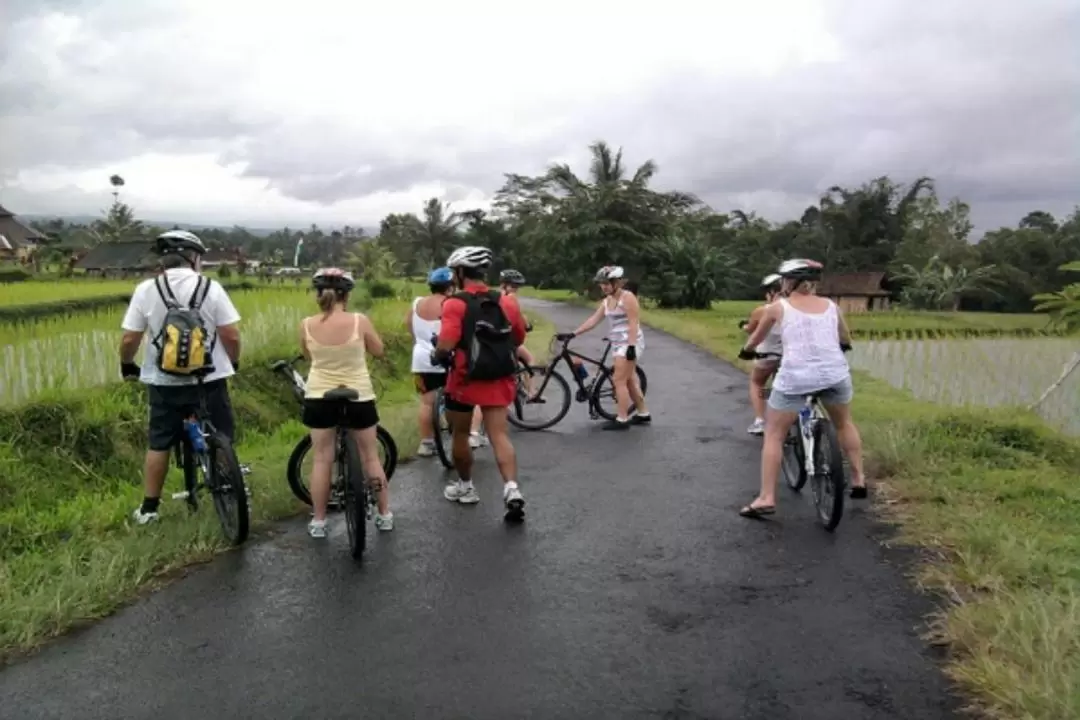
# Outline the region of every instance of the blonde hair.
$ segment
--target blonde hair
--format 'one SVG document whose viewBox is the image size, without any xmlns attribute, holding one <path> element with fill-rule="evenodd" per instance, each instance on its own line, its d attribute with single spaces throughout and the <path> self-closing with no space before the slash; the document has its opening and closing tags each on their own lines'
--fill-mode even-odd
<svg viewBox="0 0 1080 720">
<path fill-rule="evenodd" d="M 323 313 L 323 322 L 332 314 L 335 305 L 340 303 L 344 308 L 347 304 L 348 294 L 332 288 L 324 288 L 318 292 L 317 301 L 319 306 Z"/>
</svg>

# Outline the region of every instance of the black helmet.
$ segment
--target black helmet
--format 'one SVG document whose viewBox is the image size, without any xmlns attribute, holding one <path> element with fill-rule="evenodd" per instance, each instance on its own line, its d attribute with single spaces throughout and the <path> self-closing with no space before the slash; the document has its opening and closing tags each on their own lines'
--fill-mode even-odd
<svg viewBox="0 0 1080 720">
<path fill-rule="evenodd" d="M 512 285 L 522 285 L 526 284 L 526 279 L 519 271 L 512 269 L 506 269 L 500 272 L 500 282 Z"/>
<path fill-rule="evenodd" d="M 352 291 L 355 287 L 355 282 L 351 273 L 337 268 L 321 268 L 314 273 L 312 280 L 313 287 L 319 291 L 326 289 L 332 289 L 342 293 L 347 293 Z"/>
<path fill-rule="evenodd" d="M 198 236 L 191 232 L 182 230 L 170 230 L 159 235 L 155 242 L 155 251 L 160 255 L 191 252 L 201 256 L 206 252 L 206 247 Z"/>
</svg>

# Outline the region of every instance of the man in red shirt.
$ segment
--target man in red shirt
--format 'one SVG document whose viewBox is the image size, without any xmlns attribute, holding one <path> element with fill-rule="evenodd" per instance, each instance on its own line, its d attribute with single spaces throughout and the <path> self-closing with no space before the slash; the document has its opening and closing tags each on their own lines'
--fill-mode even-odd
<svg viewBox="0 0 1080 720">
<path fill-rule="evenodd" d="M 468 325 L 466 317 L 469 306 L 464 300 L 452 296 L 445 301 L 442 310 L 441 327 L 433 359 L 441 362 L 456 348 L 445 388 L 445 406 L 453 434 L 453 461 L 460 478 L 443 489 L 447 500 L 464 504 L 476 504 L 479 499 L 472 481 L 473 454 L 469 444 L 469 434 L 473 409 L 480 406 L 486 430 L 504 483 L 503 495 L 507 519 L 518 520 L 523 519 L 525 503 L 517 483 L 517 467 L 515 450 L 509 438 L 508 409 L 516 395 L 516 379 L 512 371 L 504 377 L 488 380 L 468 379 L 468 353 L 459 350 Z M 455 250 L 447 260 L 447 265 L 454 274 L 456 284 L 464 292 L 475 296 L 491 291 L 483 280 L 493 258 L 489 248 L 467 246 Z M 498 303 L 509 322 L 513 345 L 520 346 L 526 338 L 525 322 L 516 299 L 512 296 L 500 295 Z"/>
</svg>

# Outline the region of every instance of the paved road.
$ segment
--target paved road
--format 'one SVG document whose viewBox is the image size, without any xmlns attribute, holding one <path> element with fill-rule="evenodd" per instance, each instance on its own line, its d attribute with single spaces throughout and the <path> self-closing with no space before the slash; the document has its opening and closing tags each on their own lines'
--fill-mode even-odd
<svg viewBox="0 0 1080 720">
<path fill-rule="evenodd" d="M 561 719 L 768 720 L 936 719 L 952 717 L 956 705 L 915 631 L 926 606 L 912 596 L 891 556 L 882 554 L 869 519 L 856 509 L 832 537 L 815 525 L 809 503 L 784 494 L 778 518 L 768 523 L 740 519 L 735 509 L 752 496 L 757 480 L 759 443 L 744 432 L 750 418 L 742 373 L 669 336 L 650 330 L 643 365 L 649 373 L 654 426 L 610 434 L 588 421 L 582 405 L 551 432 L 515 435 L 529 517 L 521 527 L 504 525 L 491 451 L 483 451 L 476 478 L 484 500 L 474 508 L 450 504 L 441 497 L 443 474 L 431 463 L 407 465 L 395 480 L 397 530 L 379 539 L 363 568 L 348 560 L 343 527 L 320 545 L 307 538 L 302 518 L 282 526 L 280 535 L 226 556 L 95 626 L 57 642 L 39 654 L 0 673 L 0 719 L 364 718 Z M 580 310 L 555 306 L 546 311 L 567 330 L 585 316 Z"/>
</svg>

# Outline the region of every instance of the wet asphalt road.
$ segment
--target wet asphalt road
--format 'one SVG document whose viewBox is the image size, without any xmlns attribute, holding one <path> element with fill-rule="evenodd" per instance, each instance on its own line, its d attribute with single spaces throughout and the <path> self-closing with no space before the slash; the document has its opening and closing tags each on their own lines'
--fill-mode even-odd
<svg viewBox="0 0 1080 720">
<path fill-rule="evenodd" d="M 519 527 L 503 524 L 497 473 L 489 449 L 480 450 L 476 478 L 483 502 L 467 508 L 442 499 L 443 474 L 436 461 L 406 464 L 395 479 L 396 530 L 378 538 L 362 568 L 349 560 L 343 526 L 336 526 L 328 543 L 309 540 L 301 517 L 280 527 L 280 534 L 222 557 L 154 595 L 0 673 L 0 719 L 361 718 L 562 719 L 601 718 L 826 720 L 950 718 L 957 707 L 933 659 L 916 636 L 927 604 L 913 596 L 861 506 L 850 511 L 834 536 L 816 526 L 809 501 L 782 490 L 777 518 L 766 523 L 740 519 L 735 510 L 754 494 L 760 443 L 744 431 L 751 417 L 742 373 L 671 337 L 648 329 L 643 360 L 655 424 L 622 433 L 602 432 L 580 404 L 551 432 L 515 434 L 528 519 Z M 563 329 L 572 329 L 586 312 L 534 301 Z M 598 349 L 602 327 L 574 347 Z"/>
</svg>

